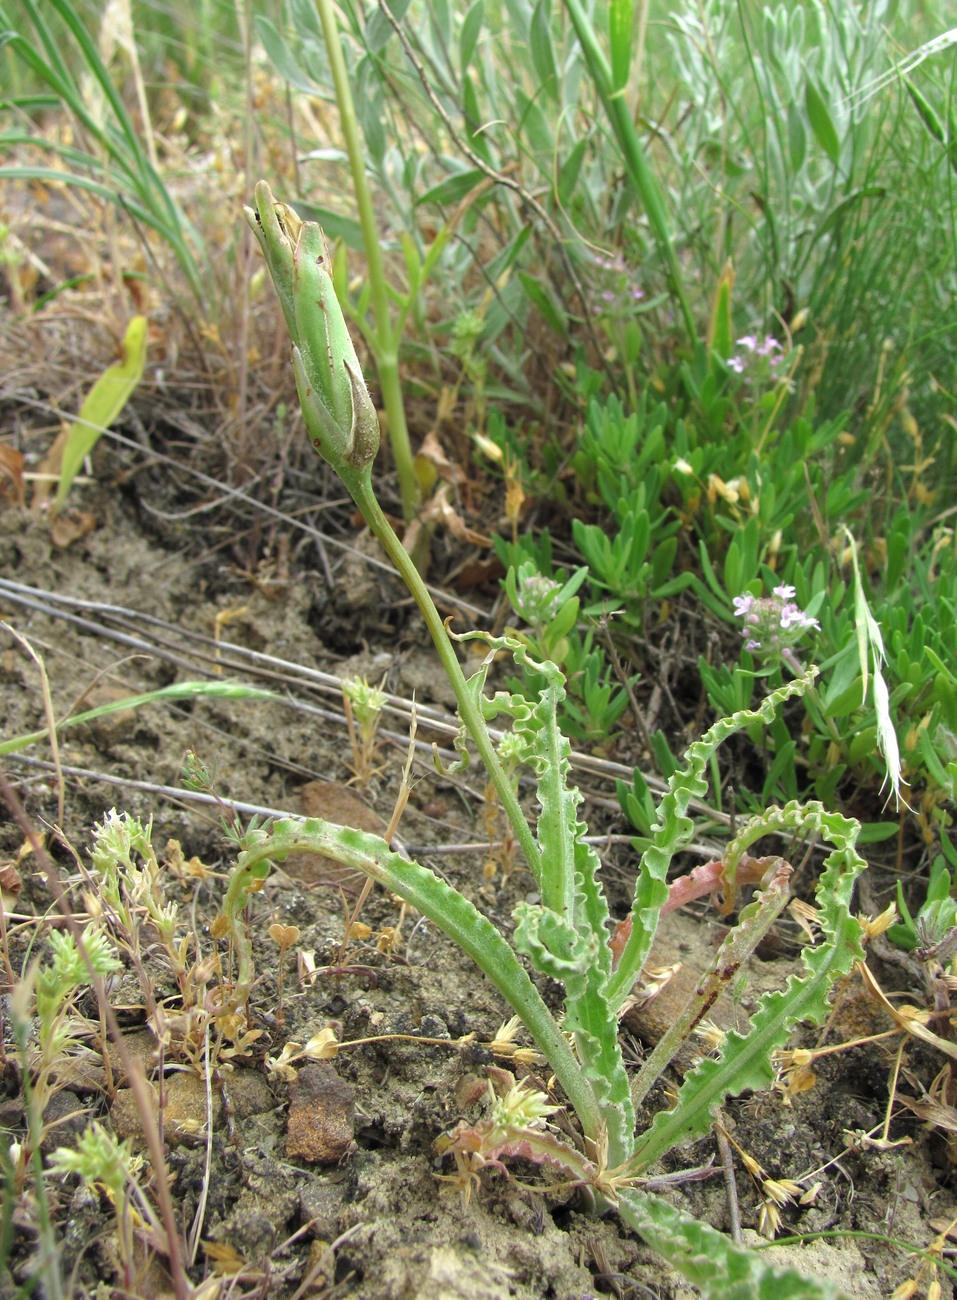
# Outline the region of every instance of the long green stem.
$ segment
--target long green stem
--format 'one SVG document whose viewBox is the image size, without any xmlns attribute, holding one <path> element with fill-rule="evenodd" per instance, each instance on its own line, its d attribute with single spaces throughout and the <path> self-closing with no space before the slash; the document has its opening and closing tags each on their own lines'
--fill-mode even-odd
<svg viewBox="0 0 957 1300">
<path fill-rule="evenodd" d="M 696 341 L 694 317 L 684 288 L 683 279 L 671 236 L 668 219 L 660 187 L 649 165 L 628 110 L 625 94 L 614 91 L 611 69 L 598 41 L 591 23 L 578 0 L 565 0 L 565 5 L 576 31 L 592 80 L 616 136 L 630 180 L 648 216 L 660 250 L 666 261 L 672 288 L 677 298 L 689 339 L 692 344 Z"/>
<path fill-rule="evenodd" d="M 388 419 L 389 438 L 396 466 L 405 521 L 409 522 L 417 513 L 420 502 L 419 486 L 415 474 L 398 367 L 398 339 L 393 328 L 384 264 L 374 208 L 365 168 L 360 129 L 355 110 L 332 0 L 315 0 L 322 26 L 351 172 L 366 256 L 374 313 L 373 346 L 382 399 Z"/>
<path fill-rule="evenodd" d="M 425 583 L 382 511 L 369 481 L 354 488 L 353 495 L 366 521 L 385 550 L 419 607 L 456 698 L 460 718 L 474 742 L 514 834 L 522 849 L 536 882 L 541 883 L 543 866 L 538 845 L 509 778 L 494 747 L 484 717 L 470 690 L 445 626 Z"/>
</svg>

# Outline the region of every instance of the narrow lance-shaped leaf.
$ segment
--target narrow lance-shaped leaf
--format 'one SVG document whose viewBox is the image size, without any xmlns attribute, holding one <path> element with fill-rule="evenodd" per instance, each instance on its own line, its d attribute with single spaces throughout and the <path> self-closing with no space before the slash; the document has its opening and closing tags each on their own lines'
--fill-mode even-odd
<svg viewBox="0 0 957 1300">
<path fill-rule="evenodd" d="M 146 360 L 148 322 L 144 316 L 135 316 L 127 327 L 122 346 L 123 356 L 120 362 L 108 368 L 96 382 L 84 402 L 68 437 L 63 453 L 59 482 L 54 509 L 61 507 L 85 458 L 92 450 L 104 432 L 120 414 L 141 380 Z"/>
<path fill-rule="evenodd" d="M 634 20 L 634 0 L 611 0 L 608 17 L 609 27 L 609 41 L 611 57 L 611 79 L 613 94 L 623 90 L 627 84 L 630 70 Z"/>
<path fill-rule="evenodd" d="M 720 275 L 713 300 L 708 342 L 709 354 L 715 353 L 725 361 L 731 357 L 734 346 L 734 339 L 732 321 L 732 294 L 735 276 L 732 264 L 729 259 L 725 264 Z"/>
<path fill-rule="evenodd" d="M 823 96 L 809 76 L 805 90 L 805 105 L 810 125 L 815 137 L 834 166 L 838 166 L 840 154 L 840 141 L 831 115 Z"/>
<path fill-rule="evenodd" d="M 465 76 L 471 64 L 484 20 L 484 0 L 474 0 L 463 20 L 460 32 L 459 47 L 460 76 Z"/>
<path fill-rule="evenodd" d="M 909 78 L 905 78 L 904 84 L 911 99 L 929 133 L 941 144 L 946 143 L 946 134 L 942 122 L 933 107 L 926 99 Z"/>
</svg>

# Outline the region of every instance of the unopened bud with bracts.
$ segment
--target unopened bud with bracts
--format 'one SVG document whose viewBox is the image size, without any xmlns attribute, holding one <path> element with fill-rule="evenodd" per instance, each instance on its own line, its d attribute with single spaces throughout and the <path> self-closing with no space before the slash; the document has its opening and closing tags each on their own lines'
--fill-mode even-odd
<svg viewBox="0 0 957 1300">
<path fill-rule="evenodd" d="M 328 254 L 321 228 L 315 222 L 303 222 L 291 208 L 275 201 L 268 184 L 260 181 L 255 190 L 256 209 L 245 208 L 247 219 L 263 251 L 268 269 L 277 291 L 293 344 L 293 365 L 301 404 L 312 444 L 350 489 L 368 475 L 379 445 L 378 417 L 364 380 L 358 358 L 330 276 Z"/>
</svg>

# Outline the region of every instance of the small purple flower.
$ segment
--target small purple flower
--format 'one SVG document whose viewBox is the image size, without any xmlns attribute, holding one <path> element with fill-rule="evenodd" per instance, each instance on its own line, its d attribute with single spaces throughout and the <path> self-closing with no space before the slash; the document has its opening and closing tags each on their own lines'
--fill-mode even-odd
<svg viewBox="0 0 957 1300">
<path fill-rule="evenodd" d="M 598 273 L 595 291 L 595 304 L 597 312 L 607 320 L 630 316 L 634 304 L 645 298 L 645 291 L 635 283 L 634 269 L 630 268 L 620 253 L 609 254 L 597 253 L 592 255 L 591 260 Z"/>
<path fill-rule="evenodd" d="M 820 626 L 818 620 L 810 617 L 796 605 L 789 603 L 780 610 L 780 625 L 783 630 L 793 628 L 802 629 L 814 628 L 819 630 Z"/>
<path fill-rule="evenodd" d="M 773 373 L 786 359 L 782 345 L 774 336 L 767 334 L 760 338 L 755 334 L 748 334 L 736 339 L 737 353 L 727 360 L 728 367 L 739 374 L 748 374 L 749 378 L 773 377 Z"/>
<path fill-rule="evenodd" d="M 817 619 L 809 615 L 794 602 L 795 588 L 787 583 L 774 588 L 771 596 L 759 597 L 746 593 L 733 598 L 734 614 L 743 620 L 742 635 L 746 637 L 745 648 L 750 651 L 762 651 L 768 655 L 789 656 L 792 648 L 805 632 L 811 629 L 821 630 Z"/>
</svg>

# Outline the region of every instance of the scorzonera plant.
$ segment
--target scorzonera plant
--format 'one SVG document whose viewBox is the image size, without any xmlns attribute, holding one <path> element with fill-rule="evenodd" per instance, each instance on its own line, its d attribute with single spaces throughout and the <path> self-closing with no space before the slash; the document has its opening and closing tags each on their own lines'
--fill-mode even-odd
<svg viewBox="0 0 957 1300">
<path fill-rule="evenodd" d="M 379 443 L 376 416 L 331 282 L 322 231 L 275 200 L 263 181 L 246 216 L 261 246 L 293 341 L 292 359 L 303 413 L 312 444 L 341 479 L 418 603 L 457 700 L 461 727 L 457 747 L 462 765 L 469 761 L 469 743 L 476 750 L 537 886 L 540 902 L 517 907 L 514 934 L 506 938 L 471 902 L 428 869 L 397 854 L 381 838 L 315 819 L 279 821 L 247 830 L 228 894 L 238 901 L 291 851 L 313 851 L 361 871 L 410 903 L 465 950 L 499 989 L 546 1058 L 581 1125 L 584 1151 L 579 1151 L 546 1128 L 549 1108 L 520 1090 L 502 1100 L 487 1123 L 449 1135 L 443 1144 L 468 1180 L 480 1162 L 518 1153 L 562 1167 L 567 1177 L 589 1188 L 598 1205 L 616 1212 L 688 1277 L 711 1294 L 819 1297 L 833 1290 L 791 1271 L 779 1271 L 676 1209 L 644 1187 L 653 1164 L 680 1142 L 708 1133 L 715 1107 L 730 1093 L 767 1086 L 773 1079 L 771 1056 L 799 1020 L 824 1018 L 829 988 L 861 957 L 861 929 L 849 910 L 854 880 L 864 864 L 855 846 L 859 825 L 816 804 L 788 803 L 742 825 L 726 850 L 719 873 L 686 882 L 682 897 L 721 890 L 727 910 L 733 907 L 737 880 L 758 878 L 759 892 L 739 914 L 711 969 L 702 976 L 692 1002 L 632 1081 L 626 1071 L 617 1036 L 619 1010 L 643 970 L 661 913 L 669 905 L 668 869 L 694 833 L 688 804 L 707 793 L 706 772 L 716 746 L 743 727 L 770 722 L 781 703 L 808 690 L 816 673 L 813 668 L 769 695 L 759 706 L 721 720 L 691 746 L 662 799 L 642 856 L 630 915 L 613 935 L 597 857 L 577 816 L 581 795 L 569 781 L 570 745 L 557 724 L 565 680 L 557 664 L 532 659 L 528 646 L 513 637 L 450 633 L 376 499 L 370 474 Z M 688 1072 L 673 1109 L 659 1113 L 647 1129 L 636 1132 L 636 1106 L 708 1009 L 731 971 L 738 971 L 787 901 L 789 866 L 781 857 L 753 858 L 749 851 L 764 835 L 812 833 L 832 846 L 815 891 L 820 940 L 805 950 L 803 974 L 760 1002 L 747 1033 L 729 1032 L 718 1054 Z M 512 772 L 503 765 L 488 731 L 492 719 L 508 719 L 537 783 L 538 816 L 528 819 L 519 801 Z M 499 654 L 508 655 L 540 685 L 534 693 L 485 692 L 489 667 Z M 241 906 L 227 910 L 240 963 L 236 1002 L 250 992 L 252 976 Z M 536 971 L 560 981 L 566 994 L 562 1019 L 549 1012 L 521 957 Z M 476 673 L 465 677 L 453 641 L 482 641 L 488 650 Z"/>
</svg>

